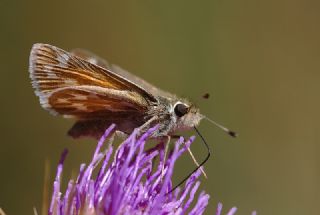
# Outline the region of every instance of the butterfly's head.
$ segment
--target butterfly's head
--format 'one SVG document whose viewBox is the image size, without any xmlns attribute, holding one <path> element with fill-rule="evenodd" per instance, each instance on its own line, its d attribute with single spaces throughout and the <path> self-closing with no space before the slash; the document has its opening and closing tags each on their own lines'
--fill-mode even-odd
<svg viewBox="0 0 320 215">
<path fill-rule="evenodd" d="M 188 130 L 198 125 L 201 120 L 204 119 L 208 120 L 208 121 L 224 131 L 229 135 L 232 137 L 237 137 L 238 135 L 237 133 L 225 127 L 211 119 L 201 114 L 200 113 L 198 108 L 191 104 L 180 102 L 176 102 L 173 107 L 172 109 L 172 113 L 174 116 L 176 120 L 175 121 L 174 131 L 187 130 Z"/>
<path fill-rule="evenodd" d="M 176 120 L 175 129 L 173 130 L 188 130 L 194 127 L 195 126 L 197 126 L 203 117 L 200 113 L 198 108 L 191 104 L 186 102 L 182 102 L 178 101 L 173 105 L 172 109 L 172 113 L 174 116 Z"/>
</svg>

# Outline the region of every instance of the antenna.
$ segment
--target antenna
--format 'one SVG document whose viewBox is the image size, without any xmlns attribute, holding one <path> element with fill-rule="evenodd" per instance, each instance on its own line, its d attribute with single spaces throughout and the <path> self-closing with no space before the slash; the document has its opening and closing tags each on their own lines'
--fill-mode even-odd
<svg viewBox="0 0 320 215">
<path fill-rule="evenodd" d="M 203 161 L 190 173 L 180 182 L 170 190 L 167 194 L 169 194 L 171 193 L 177 188 L 181 185 L 189 178 L 199 169 L 207 162 L 211 154 L 211 151 L 209 146 L 204 138 L 197 128 L 194 125 L 194 128 L 196 132 L 201 139 L 207 150 L 207 155 Z M 211 119 L 203 115 L 201 116 L 206 119 L 213 124 L 224 131 L 225 132 L 232 137 L 236 138 L 238 135 L 237 133 L 225 127 Z"/>
<path fill-rule="evenodd" d="M 234 137 L 234 138 L 238 136 L 239 135 L 235 132 L 225 127 L 211 119 L 206 116 L 202 115 L 204 119 L 208 120 L 210 122 L 216 126 L 217 127 L 221 129 L 225 132 L 232 137 Z"/>
<path fill-rule="evenodd" d="M 197 133 L 201 139 L 205 146 L 207 150 L 207 155 L 205 159 L 190 173 L 180 182 L 172 189 L 166 194 L 169 194 L 173 192 L 173 191 L 181 185 L 188 179 L 199 169 L 207 162 L 211 154 L 211 151 L 209 146 L 204 138 L 196 127 L 194 125 L 194 128 Z"/>
</svg>

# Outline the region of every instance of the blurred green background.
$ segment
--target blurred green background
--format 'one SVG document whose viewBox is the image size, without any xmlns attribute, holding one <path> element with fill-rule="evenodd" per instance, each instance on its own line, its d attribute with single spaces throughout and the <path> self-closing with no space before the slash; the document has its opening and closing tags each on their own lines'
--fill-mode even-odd
<svg viewBox="0 0 320 215">
<path fill-rule="evenodd" d="M 88 162 L 95 147 L 95 141 L 89 140 L 74 141 L 65 135 L 72 122 L 49 114 L 41 108 L 31 86 L 28 71 L 29 52 L 33 43 L 43 42 L 55 45 L 64 49 L 83 48 L 90 50 L 164 89 L 195 101 L 203 113 L 240 133 L 238 140 L 230 138 L 204 120 L 199 128 L 212 146 L 214 155 L 206 165 L 208 180 L 202 179 L 202 187 L 212 196 L 206 214 L 214 214 L 217 202 L 222 202 L 225 209 L 234 206 L 239 208 L 238 214 L 248 214 L 254 209 L 260 214 L 319 214 L 320 191 L 319 186 L 319 127 L 320 55 L 319 2 L 310 0 L 232 1 L 113 1 L 19 1 L 1 0 L 0 5 L 0 18 L 1 106 L 0 205 L 7 214 L 33 214 L 32 207 L 41 208 L 44 176 L 44 164 L 46 159 L 50 159 L 51 183 L 60 154 L 65 147 L 70 148 L 63 179 L 69 178 L 72 171 L 77 172 L 80 162 Z M 189 172 L 193 165 L 190 157 L 186 156 L 176 166 L 176 181 Z M 193 151 L 199 159 L 206 153 L 198 139 L 193 145 Z M 201 95 L 207 92 L 211 94 L 210 100 L 202 101 Z"/>
</svg>

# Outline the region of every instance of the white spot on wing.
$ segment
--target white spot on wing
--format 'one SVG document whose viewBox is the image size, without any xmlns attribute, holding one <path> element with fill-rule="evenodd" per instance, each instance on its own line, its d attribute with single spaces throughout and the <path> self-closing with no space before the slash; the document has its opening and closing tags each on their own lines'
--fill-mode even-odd
<svg viewBox="0 0 320 215">
<path fill-rule="evenodd" d="M 77 100 L 88 100 L 88 97 L 84 95 L 75 95 L 74 99 Z"/>
<path fill-rule="evenodd" d="M 82 104 L 77 103 L 73 103 L 72 105 L 71 103 L 71 106 L 76 108 L 77 109 L 81 111 L 87 111 L 88 110 L 86 106 Z"/>
<path fill-rule="evenodd" d="M 64 98 L 57 98 L 57 102 L 60 103 L 68 103 L 69 102 L 68 99 Z"/>
</svg>

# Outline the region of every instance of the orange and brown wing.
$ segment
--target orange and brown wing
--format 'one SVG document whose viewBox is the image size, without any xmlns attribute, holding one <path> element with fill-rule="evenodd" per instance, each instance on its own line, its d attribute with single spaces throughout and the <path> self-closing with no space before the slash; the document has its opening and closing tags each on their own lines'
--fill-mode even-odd
<svg viewBox="0 0 320 215">
<path fill-rule="evenodd" d="M 29 71 L 33 86 L 42 106 L 54 114 L 60 114 L 66 117 L 87 118 L 95 118 L 105 113 L 116 112 L 144 111 L 150 103 L 157 101 L 151 94 L 128 80 L 108 70 L 84 60 L 59 48 L 45 44 L 35 44 L 32 48 L 30 56 L 30 64 Z"/>
<path fill-rule="evenodd" d="M 119 65 L 110 64 L 104 59 L 94 54 L 89 51 L 82 49 L 75 49 L 71 51 L 72 54 L 81 58 L 82 59 L 91 63 L 107 69 L 112 71 L 114 73 L 124 78 L 146 90 L 153 95 L 165 97 L 170 98 L 174 98 L 176 97 L 172 94 L 156 87 L 143 79 L 133 74 L 118 66 Z"/>
</svg>

